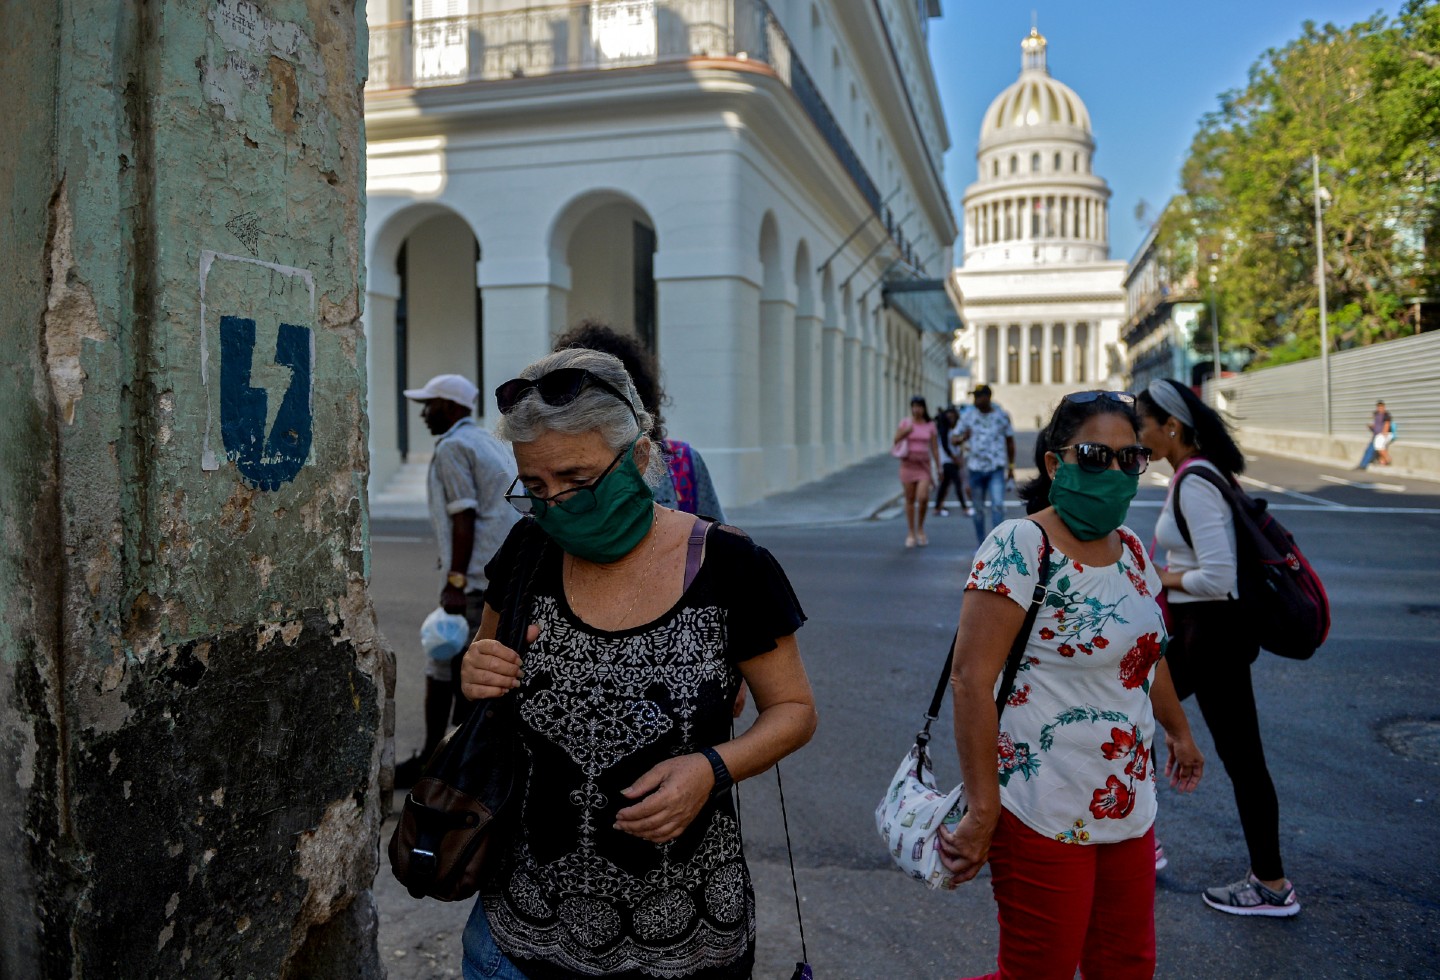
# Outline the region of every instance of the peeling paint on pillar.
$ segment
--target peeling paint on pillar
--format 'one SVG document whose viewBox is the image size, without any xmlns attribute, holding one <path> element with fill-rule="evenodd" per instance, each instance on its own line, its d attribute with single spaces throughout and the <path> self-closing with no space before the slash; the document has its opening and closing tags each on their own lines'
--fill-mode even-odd
<svg viewBox="0 0 1440 980">
<path fill-rule="evenodd" d="M 0 976 L 380 976 L 370 886 L 378 864 L 379 772 L 392 716 L 393 664 L 378 635 L 367 593 L 365 357 L 361 327 L 363 11 L 351 0 L 203 0 L 183 5 L 124 0 L 43 0 L 0 6 L 0 81 L 11 100 L 0 120 L 0 271 L 0 364 L 0 733 L 0 965 Z"/>
</svg>

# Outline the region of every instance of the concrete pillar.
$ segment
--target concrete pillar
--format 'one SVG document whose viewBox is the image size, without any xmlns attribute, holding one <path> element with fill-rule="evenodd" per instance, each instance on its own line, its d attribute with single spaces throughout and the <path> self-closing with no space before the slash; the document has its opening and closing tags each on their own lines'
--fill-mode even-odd
<svg viewBox="0 0 1440 980">
<path fill-rule="evenodd" d="M 823 319 L 814 313 L 795 317 L 795 430 L 797 482 L 802 483 L 820 477 L 823 463 L 822 422 L 822 345 Z"/>
<path fill-rule="evenodd" d="M 730 507 L 750 503 L 763 495 L 765 477 L 760 439 L 762 420 L 760 416 L 760 384 L 755 370 L 759 360 L 758 289 L 753 282 L 739 275 L 668 275 L 663 247 L 657 258 L 658 319 L 662 333 L 663 376 L 670 381 L 674 405 L 666 412 L 671 432 L 700 448 L 723 505 Z M 707 262 L 699 260 L 686 266 L 705 266 Z M 676 386 L 683 379 L 683 390 Z"/>
<path fill-rule="evenodd" d="M 1019 382 L 1023 385 L 1032 383 L 1030 366 L 1031 362 L 1030 351 L 1032 340 L 1032 327 L 1028 324 L 1021 324 L 1018 328 L 1017 344 L 1019 364 Z"/>
<path fill-rule="evenodd" d="M 859 445 L 860 423 L 860 341 L 858 337 L 846 337 L 844 349 L 844 371 L 846 396 L 845 400 L 844 449 L 843 459 L 847 462 L 852 462 L 860 457 Z"/>
<path fill-rule="evenodd" d="M 762 382 L 759 387 L 761 444 L 764 448 L 766 485 L 769 490 L 787 489 L 795 485 L 796 471 L 795 419 L 796 408 L 795 375 L 796 344 L 795 329 L 796 304 L 792 298 L 759 301 L 760 348 L 757 373 Z"/>
<path fill-rule="evenodd" d="M 0 977 L 380 976 L 371 883 L 377 870 L 394 660 L 381 648 L 369 599 L 362 280 L 363 154 L 359 13 L 348 3 L 77 4 L 37 0 L 5 6 L 0 18 L 0 78 L 8 105 L 0 117 L 0 197 L 7 202 L 0 293 L 0 529 L 0 766 Z"/>
<path fill-rule="evenodd" d="M 863 342 L 860 351 L 860 424 L 857 453 L 858 457 L 863 458 L 869 455 L 875 440 L 875 431 L 880 412 L 876 397 L 875 361 L 873 345 Z"/>
<path fill-rule="evenodd" d="M 396 377 L 396 336 L 395 332 L 396 296 L 372 290 L 367 292 L 363 318 L 367 340 L 367 378 L 369 382 L 369 399 L 367 415 L 369 422 L 369 449 L 371 457 L 369 489 L 372 494 L 379 491 L 401 466 L 398 437 L 401 398 L 397 390 Z"/>
<path fill-rule="evenodd" d="M 822 377 L 821 437 L 824 453 L 824 468 L 827 473 L 841 466 L 842 455 L 840 447 L 843 440 L 844 364 L 844 330 L 837 326 L 824 328 L 822 339 Z"/>
<path fill-rule="evenodd" d="M 1075 323 L 1071 321 L 1064 324 L 1064 345 L 1062 353 L 1064 372 L 1064 381 L 1067 385 L 1074 386 L 1076 382 L 1075 333 Z"/>
<path fill-rule="evenodd" d="M 1052 354 L 1053 346 L 1052 336 L 1053 326 L 1049 324 L 1042 324 L 1040 328 L 1039 351 L 1041 374 L 1041 381 L 1047 385 L 1055 382 L 1053 367 L 1053 358 Z"/>
</svg>

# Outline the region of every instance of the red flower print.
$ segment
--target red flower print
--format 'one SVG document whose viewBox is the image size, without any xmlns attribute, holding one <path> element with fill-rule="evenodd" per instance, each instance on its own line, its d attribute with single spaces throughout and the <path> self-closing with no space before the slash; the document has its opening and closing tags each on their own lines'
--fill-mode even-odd
<svg viewBox="0 0 1440 980">
<path fill-rule="evenodd" d="M 975 571 L 982 571 L 985 567 L 985 563 L 982 561 L 977 561 L 974 566 Z"/>
<path fill-rule="evenodd" d="M 1044 627 L 1039 632 L 1040 639 L 1045 640 L 1049 640 L 1054 639 L 1056 634 L 1049 627 Z"/>
<path fill-rule="evenodd" d="M 1139 688 L 1147 679 L 1151 669 L 1161 656 L 1161 647 L 1157 631 L 1140 636 L 1133 648 L 1125 655 L 1120 666 L 1119 677 L 1123 686 L 1128 689 Z"/>
<path fill-rule="evenodd" d="M 1084 644 L 1079 644 L 1079 650 L 1085 654 L 1089 655 L 1093 652 L 1092 648 L 1088 645 Z"/>
<path fill-rule="evenodd" d="M 995 588 L 995 592 L 1000 595 L 1005 596 L 1009 595 L 1011 590 L 1004 584 L 1000 583 Z"/>
<path fill-rule="evenodd" d="M 1057 649 L 1058 653 L 1065 657 L 1074 657 L 1075 649 L 1068 644 L 1061 644 Z"/>
<path fill-rule="evenodd" d="M 1123 819 L 1131 813 L 1135 804 L 1135 796 L 1132 789 L 1121 783 L 1116 775 L 1107 776 L 1105 787 L 1094 790 L 1090 810 L 1096 819 L 1110 818 L 1115 819 Z"/>
<path fill-rule="evenodd" d="M 1143 742 L 1138 742 L 1133 757 L 1123 771 L 1137 780 L 1143 780 L 1147 777 L 1148 765 L 1150 757 L 1150 751 Z"/>
<path fill-rule="evenodd" d="M 1121 533 L 1121 537 L 1130 552 L 1137 567 L 1143 571 L 1146 566 L 1146 560 L 1144 552 L 1138 539 L 1126 534 Z"/>
<path fill-rule="evenodd" d="M 1075 571 L 1080 572 L 1084 571 L 1082 564 L 1077 561 L 1072 560 L 1072 564 Z"/>
<path fill-rule="evenodd" d="M 1112 728 L 1111 736 L 1112 741 L 1103 743 L 1101 747 L 1102 753 L 1106 759 L 1114 760 L 1124 758 L 1133 754 L 1138 738 L 1138 731 L 1132 726 L 1129 731 L 1118 727 Z"/>
<path fill-rule="evenodd" d="M 1102 636 L 1097 636 L 1092 640 L 1094 647 L 1101 649 L 1108 647 L 1109 643 L 1108 639 L 1107 639 Z"/>
<path fill-rule="evenodd" d="M 1027 657 L 1026 662 L 1032 666 L 1040 664 L 1040 658 L 1031 656 L 1033 657 Z"/>
<path fill-rule="evenodd" d="M 1030 685 L 1026 684 L 1018 688 L 1013 690 L 1007 701 L 1008 706 L 1019 706 L 1028 703 L 1029 695 L 1031 690 Z"/>
<path fill-rule="evenodd" d="M 1130 569 L 1126 569 L 1126 575 L 1132 585 L 1141 596 L 1149 597 L 1150 593 L 1143 577 Z"/>
</svg>

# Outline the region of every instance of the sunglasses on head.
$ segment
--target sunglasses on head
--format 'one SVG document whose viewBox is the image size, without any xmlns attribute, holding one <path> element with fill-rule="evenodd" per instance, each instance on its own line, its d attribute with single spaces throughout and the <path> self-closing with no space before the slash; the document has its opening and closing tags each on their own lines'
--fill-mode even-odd
<svg viewBox="0 0 1440 980">
<path fill-rule="evenodd" d="M 1104 398 L 1125 405 L 1134 407 L 1136 400 L 1135 395 L 1129 392 L 1096 389 L 1072 393 L 1065 395 L 1063 400 L 1076 404 L 1085 404 Z"/>
<path fill-rule="evenodd" d="M 576 368 L 559 368 L 551 371 L 536 379 L 515 378 L 502 384 L 495 391 L 498 409 L 503 414 L 507 414 L 533 389 L 546 404 L 557 407 L 571 404 L 587 387 L 595 387 L 606 391 L 624 404 L 636 418 L 638 426 L 638 417 L 632 404 L 618 389 L 598 376 L 584 369 Z"/>
<path fill-rule="evenodd" d="M 1100 473 L 1110 468 L 1112 461 L 1118 461 L 1119 470 L 1128 475 L 1138 475 L 1145 472 L 1152 452 L 1146 447 L 1138 444 L 1115 449 L 1101 443 L 1083 442 L 1051 450 L 1058 458 L 1071 449 L 1075 450 L 1077 463 L 1083 472 Z"/>
</svg>

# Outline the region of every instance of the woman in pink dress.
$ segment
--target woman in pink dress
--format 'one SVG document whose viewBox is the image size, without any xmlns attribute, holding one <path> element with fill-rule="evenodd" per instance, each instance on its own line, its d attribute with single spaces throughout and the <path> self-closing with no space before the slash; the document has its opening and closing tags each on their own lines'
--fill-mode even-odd
<svg viewBox="0 0 1440 980">
<path fill-rule="evenodd" d="M 939 449 L 935 423 L 931 419 L 925 399 L 917 394 L 910 401 L 910 416 L 898 425 L 894 439 L 892 452 L 900 461 L 900 480 L 904 489 L 907 529 L 906 548 L 929 544 L 923 528 L 933 482 L 934 467 L 939 462 Z"/>
</svg>

